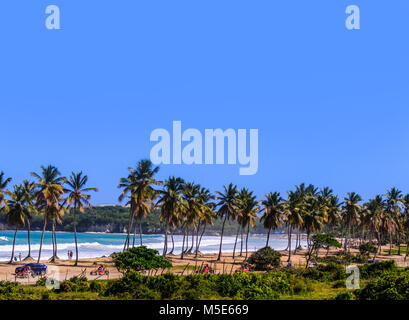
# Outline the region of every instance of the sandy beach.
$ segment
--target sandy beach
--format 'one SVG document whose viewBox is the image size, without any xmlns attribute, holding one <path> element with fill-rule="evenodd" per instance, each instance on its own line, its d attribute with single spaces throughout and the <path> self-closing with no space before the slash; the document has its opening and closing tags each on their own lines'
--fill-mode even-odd
<svg viewBox="0 0 409 320">
<path fill-rule="evenodd" d="M 50 263 L 47 261 L 40 261 L 48 265 L 49 272 L 53 272 L 57 271 L 60 281 L 68 279 L 75 276 L 85 275 L 90 280 L 118 279 L 123 275 L 115 267 L 111 257 L 102 257 L 100 258 L 80 259 L 78 266 L 74 266 L 74 260 L 59 260 L 54 263 Z M 168 259 L 171 261 L 173 266 L 170 271 L 176 274 L 191 274 L 203 264 L 209 264 L 215 271 L 215 273 L 230 273 L 238 269 L 245 259 L 245 254 L 241 257 L 237 255 L 233 260 L 233 253 L 223 253 L 221 260 L 217 262 L 217 253 L 212 254 L 200 254 L 196 259 L 194 254 L 185 255 L 183 261 L 179 255 L 168 255 Z M 23 284 L 33 284 L 40 278 L 36 277 L 31 277 L 23 279 L 15 279 L 14 271 L 17 266 L 20 266 L 27 262 L 20 261 L 10 264 L 6 262 L 0 262 L 0 280 L 17 281 Z M 305 266 L 305 257 L 306 249 L 298 250 L 296 254 L 292 254 L 291 260 L 293 267 L 300 268 Z M 404 267 L 409 266 L 409 260 L 404 262 L 404 256 L 382 254 L 377 257 L 378 261 L 394 259 L 398 266 Z M 100 264 L 104 264 L 109 271 L 109 276 L 98 276 L 90 275 L 91 271 L 96 269 Z M 280 251 L 282 255 L 281 260 L 283 266 L 287 265 L 288 252 L 284 250 Z M 159 274 L 168 270 L 156 270 L 147 274 Z M 343 249 L 333 249 L 329 251 L 330 256 Z M 325 253 L 323 249 L 319 256 L 324 256 Z M 351 252 L 355 253 L 357 249 L 351 249 Z M 382 250 L 387 249 L 386 245 Z"/>
</svg>

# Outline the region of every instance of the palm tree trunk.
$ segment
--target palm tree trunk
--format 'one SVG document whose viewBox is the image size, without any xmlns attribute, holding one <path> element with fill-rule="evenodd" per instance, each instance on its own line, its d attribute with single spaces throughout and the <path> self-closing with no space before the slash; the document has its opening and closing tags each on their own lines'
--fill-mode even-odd
<svg viewBox="0 0 409 320">
<path fill-rule="evenodd" d="M 205 232 L 207 224 L 205 223 L 199 240 L 198 250 L 200 250 L 200 246 L 202 239 L 203 236 Z M 198 254 L 197 252 L 196 257 Z"/>
<path fill-rule="evenodd" d="M 244 229 L 242 225 L 241 232 L 241 242 L 240 255 L 238 256 L 242 257 L 243 249 L 243 241 L 244 243 L 243 239 Z"/>
<path fill-rule="evenodd" d="M 143 244 L 142 233 L 142 219 L 140 219 L 139 226 L 140 242 L 140 246 L 144 245 Z M 173 231 L 172 233 L 172 242 L 173 240 Z"/>
<path fill-rule="evenodd" d="M 73 222 L 74 232 L 75 245 L 76 255 L 76 259 L 74 265 L 75 266 L 79 265 L 78 264 L 78 248 L 77 239 L 76 222 L 76 215 L 77 205 L 75 205 L 74 208 Z"/>
<path fill-rule="evenodd" d="M 218 262 L 221 258 L 222 252 L 222 245 L 224 230 L 225 224 L 227 217 L 228 216 L 225 216 L 222 226 L 222 230 L 220 244 L 219 252 L 217 260 Z"/>
<path fill-rule="evenodd" d="M 28 254 L 26 258 L 24 259 L 31 258 L 31 241 L 30 237 L 31 233 L 31 226 L 30 219 L 27 219 L 28 227 Z"/>
<path fill-rule="evenodd" d="M 390 242 L 389 255 L 391 255 L 392 249 L 392 233 L 389 234 Z"/>
<path fill-rule="evenodd" d="M 163 253 L 163 257 L 166 257 L 167 249 L 167 240 L 168 228 L 168 224 L 166 224 L 165 229 L 165 237 L 164 246 Z"/>
<path fill-rule="evenodd" d="M 52 237 L 53 251 L 52 258 L 51 256 L 50 262 L 54 262 L 56 258 L 56 246 L 55 229 L 55 218 L 53 218 L 52 225 Z"/>
<path fill-rule="evenodd" d="M 287 262 L 290 262 L 291 260 L 291 227 L 292 226 L 288 225 L 288 254 L 289 254 Z"/>
<path fill-rule="evenodd" d="M 137 223 L 135 223 L 133 227 L 133 240 L 132 247 L 135 247 L 135 243 L 136 233 Z"/>
<path fill-rule="evenodd" d="M 40 262 L 42 247 L 44 237 L 46 226 L 47 221 L 46 217 L 47 218 L 46 214 L 44 214 L 44 218 L 42 234 L 40 243 L 39 252 L 37 263 L 39 263 Z"/>
<path fill-rule="evenodd" d="M 189 254 L 193 252 L 192 251 L 194 246 L 194 238 L 195 230 L 193 227 L 192 231 L 191 240 L 191 246 L 188 251 Z"/>
<path fill-rule="evenodd" d="M 55 252 L 54 257 L 58 259 L 57 251 L 58 253 L 57 246 L 56 230 L 56 221 L 54 221 L 53 228 L 54 237 L 55 247 Z"/>
<path fill-rule="evenodd" d="M 195 254 L 195 258 L 197 258 L 198 252 L 199 237 L 200 225 L 200 221 L 199 221 L 196 233 L 196 245 Z"/>
<path fill-rule="evenodd" d="M 187 225 L 186 227 L 186 248 L 184 248 L 184 254 L 188 253 L 187 252 L 187 249 L 189 245 L 189 229 Z"/>
<path fill-rule="evenodd" d="M 15 245 L 16 237 L 18 229 L 18 226 L 16 226 L 14 237 L 13 242 L 12 251 L 11 258 L 9 263 L 10 265 L 13 261 L 14 255 Z"/>
<path fill-rule="evenodd" d="M 184 230 L 184 234 L 182 244 L 181 258 L 183 261 L 184 255 L 184 249 L 186 234 L 186 226 L 182 229 Z"/>
<path fill-rule="evenodd" d="M 172 247 L 171 252 L 170 250 L 169 254 L 173 254 L 174 250 L 174 232 L 172 229 L 171 233 Z"/>
<path fill-rule="evenodd" d="M 240 223 L 237 230 L 236 237 L 234 246 L 233 255 L 233 259 L 235 258 L 235 254 L 236 248 L 238 237 L 240 230 L 240 226 L 241 228 Z"/>
<path fill-rule="evenodd" d="M 269 243 L 270 234 L 271 230 L 271 226 L 268 230 L 267 238 L 266 243 L 266 247 L 268 247 Z"/>
<path fill-rule="evenodd" d="M 130 231 L 132 226 L 133 218 L 133 211 L 132 206 L 131 204 L 129 220 L 128 221 L 127 236 L 125 240 L 124 247 L 123 251 L 125 251 L 129 245 Z"/>
<path fill-rule="evenodd" d="M 249 232 L 249 228 L 250 224 L 249 222 L 248 226 L 246 238 L 246 253 L 245 260 L 247 260 L 248 254 L 248 244 Z"/>
</svg>

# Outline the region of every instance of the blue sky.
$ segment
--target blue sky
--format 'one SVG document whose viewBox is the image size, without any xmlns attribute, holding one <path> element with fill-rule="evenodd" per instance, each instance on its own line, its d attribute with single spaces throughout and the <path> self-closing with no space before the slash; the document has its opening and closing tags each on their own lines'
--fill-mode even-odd
<svg viewBox="0 0 409 320">
<path fill-rule="evenodd" d="M 208 128 L 259 129 L 259 170 L 255 176 L 239 176 L 237 166 L 218 165 L 208 166 L 162 165 L 158 179 L 178 175 L 216 190 L 231 182 L 252 188 L 259 197 L 270 191 L 285 191 L 302 182 L 331 187 L 340 195 L 354 190 L 367 198 L 395 186 L 409 193 L 409 44 L 407 40 L 409 2 L 405 0 L 380 1 L 344 0 L 281 1 L 205 0 L 110 1 L 50 0 L 2 0 L 0 6 L 0 102 L 2 137 L 0 168 L 17 183 L 44 165 L 54 164 L 66 175 L 81 170 L 88 174 L 90 186 L 97 186 L 101 191 L 93 196 L 93 203 L 112 203 L 118 200 L 118 180 L 141 158 L 147 158 L 153 144 L 149 140 L 150 132 L 157 128 L 171 129 L 173 120 L 181 120 L 183 129 L 196 128 L 203 132 Z M 345 28 L 345 8 L 352 3 L 361 8 L 361 30 L 350 31 Z M 61 12 L 61 30 L 46 30 L 44 23 L 47 4 L 59 5 Z"/>
</svg>

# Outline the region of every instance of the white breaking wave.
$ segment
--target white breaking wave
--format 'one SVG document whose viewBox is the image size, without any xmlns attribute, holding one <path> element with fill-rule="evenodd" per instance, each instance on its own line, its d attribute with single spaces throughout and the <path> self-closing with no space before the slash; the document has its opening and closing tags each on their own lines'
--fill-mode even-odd
<svg viewBox="0 0 409 320">
<path fill-rule="evenodd" d="M 8 237 L 4 236 L 0 236 L 0 240 L 5 241 L 9 242 L 7 241 L 9 241 Z"/>
</svg>

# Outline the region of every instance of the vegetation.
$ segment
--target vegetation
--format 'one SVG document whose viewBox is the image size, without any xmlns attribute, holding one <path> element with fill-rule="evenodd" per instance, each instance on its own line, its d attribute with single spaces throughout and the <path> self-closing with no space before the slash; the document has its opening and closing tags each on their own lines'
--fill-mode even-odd
<svg viewBox="0 0 409 320">
<path fill-rule="evenodd" d="M 158 250 L 149 249 L 143 245 L 138 247 L 130 248 L 122 252 L 116 253 L 112 255 L 115 267 L 122 273 L 128 273 L 134 271 L 139 271 L 155 269 L 164 269 L 172 267 L 172 264 L 161 256 L 159 256 Z"/>
<path fill-rule="evenodd" d="M 279 268 L 281 265 L 280 257 L 281 259 L 281 253 L 280 253 L 269 247 L 265 247 L 261 249 L 260 249 L 252 254 L 249 258 L 248 261 L 249 263 L 254 265 L 255 269 L 255 270 L 266 271 L 273 269 Z"/>
</svg>

